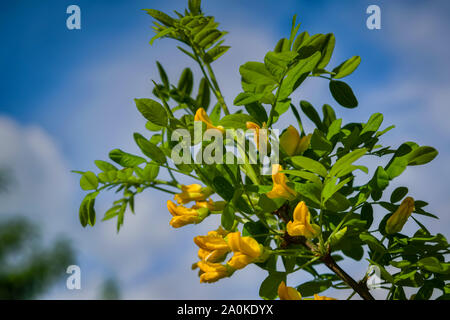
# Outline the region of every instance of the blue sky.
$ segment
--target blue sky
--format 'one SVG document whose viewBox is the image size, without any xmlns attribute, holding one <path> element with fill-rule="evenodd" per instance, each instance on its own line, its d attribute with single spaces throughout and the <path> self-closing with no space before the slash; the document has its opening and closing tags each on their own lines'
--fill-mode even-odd
<svg viewBox="0 0 450 320">
<path fill-rule="evenodd" d="M 117 236 L 114 223 L 100 223 L 92 229 L 82 229 L 78 222 L 78 205 L 83 196 L 78 187 L 78 177 L 70 173 L 71 169 L 92 170 L 94 159 L 106 159 L 109 150 L 117 147 L 134 152 L 132 133 L 138 131 L 145 133 L 144 122 L 136 110 L 132 99 L 151 96 L 151 79 L 157 77 L 155 60 L 161 61 L 174 83 L 185 65 L 190 65 L 199 79 L 198 69 L 168 40 L 157 41 L 152 47 L 148 43 L 152 35 L 151 18 L 139 9 L 154 8 L 166 11 L 185 9 L 186 1 L 29 1 L 2 2 L 0 14 L 0 32 L 2 39 L 0 54 L 0 92 L 0 166 L 9 168 L 15 177 L 15 192 L 2 196 L 0 214 L 24 214 L 39 220 L 50 238 L 59 233 L 74 239 L 83 276 L 83 289 L 69 292 L 61 282 L 47 298 L 94 298 L 103 278 L 111 274 L 119 280 L 124 298 L 258 298 L 258 285 L 265 276 L 255 267 L 249 267 L 230 278 L 213 285 L 199 285 L 196 273 L 188 268 L 197 256 L 192 237 L 216 227 L 218 221 L 210 220 L 199 226 L 173 230 L 168 227 L 169 216 L 165 207 L 166 195 L 148 191 L 137 200 L 136 216 L 127 215 L 124 229 Z M 262 60 L 266 52 L 273 49 L 278 39 L 289 34 L 292 16 L 297 13 L 303 29 L 313 33 L 336 33 L 336 49 L 330 65 L 334 66 L 354 55 L 360 55 L 363 63 L 348 79 L 361 103 L 357 110 L 345 110 L 334 103 L 328 91 L 326 81 L 312 79 L 296 95 L 296 100 L 307 99 L 317 106 L 327 102 L 334 106 L 338 115 L 346 120 L 365 121 L 374 112 L 384 112 L 386 126 L 394 124 L 398 127 L 385 136 L 383 143 L 395 146 L 406 140 L 436 147 L 440 153 L 438 158 L 427 166 L 410 168 L 390 189 L 401 184 L 408 186 L 413 196 L 430 202 L 430 210 L 443 218 L 438 222 L 424 219 L 434 232 L 448 234 L 450 220 L 447 208 L 450 150 L 449 102 L 450 66 L 448 59 L 450 48 L 446 35 L 449 29 L 450 4 L 445 1 L 322 1 L 213 1 L 204 1 L 203 9 L 209 14 L 215 15 L 222 28 L 230 32 L 225 41 L 233 47 L 214 67 L 229 105 L 240 91 L 238 67 L 247 61 Z M 381 7 L 382 30 L 367 30 L 365 10 L 371 3 Z M 66 8 L 73 3 L 81 7 L 82 30 L 66 29 Z M 358 277 L 368 265 L 347 262 L 343 265 Z M 98 215 L 106 210 L 113 196 L 105 196 L 98 203 Z M 290 117 L 281 118 L 280 127 L 290 123 Z M 292 284 L 305 278 L 301 274 Z M 415 229 L 413 223 L 406 228 Z"/>
</svg>

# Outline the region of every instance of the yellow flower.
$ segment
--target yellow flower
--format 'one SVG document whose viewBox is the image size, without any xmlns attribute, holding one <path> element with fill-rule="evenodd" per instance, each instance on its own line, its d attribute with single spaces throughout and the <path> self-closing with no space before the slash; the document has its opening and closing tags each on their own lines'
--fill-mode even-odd
<svg viewBox="0 0 450 320">
<path fill-rule="evenodd" d="M 205 108 L 199 108 L 196 112 L 194 117 L 194 121 L 201 121 L 205 123 L 208 130 L 209 129 L 215 129 L 220 131 L 223 133 L 225 132 L 224 128 L 221 126 L 214 126 L 211 120 L 208 115 L 204 109 Z"/>
<path fill-rule="evenodd" d="M 318 294 L 314 294 L 314 300 L 337 300 L 337 299 L 329 297 L 323 296 L 319 296 Z"/>
<path fill-rule="evenodd" d="M 258 259 L 261 255 L 262 251 L 261 247 L 257 241 L 251 237 L 241 237 L 240 233 L 239 231 L 228 234 L 227 239 L 228 245 L 234 253 L 233 257 L 226 263 L 234 269 L 241 269 Z"/>
<path fill-rule="evenodd" d="M 197 264 L 200 270 L 200 282 L 203 283 L 212 283 L 217 281 L 222 278 L 227 277 L 232 273 L 227 266 L 223 265 L 219 263 L 214 263 L 202 261 L 199 261 Z"/>
<path fill-rule="evenodd" d="M 301 295 L 295 288 L 286 286 L 285 282 L 283 281 L 282 281 L 279 286 L 278 289 L 278 295 L 281 301 L 282 300 L 302 300 L 302 296 Z"/>
<path fill-rule="evenodd" d="M 266 194 L 270 199 L 277 198 L 284 198 L 288 200 L 294 200 L 297 194 L 296 191 L 289 187 L 287 185 L 288 180 L 284 173 L 279 172 L 283 170 L 281 165 L 272 165 L 272 173 L 273 187 L 271 191 Z"/>
<path fill-rule="evenodd" d="M 271 152 L 269 150 L 270 146 L 268 143 L 268 133 L 267 128 L 265 128 L 266 123 L 263 123 L 263 130 L 261 130 L 261 127 L 257 124 L 253 122 L 246 122 L 246 125 L 247 129 L 254 130 L 254 141 L 260 153 L 262 153 L 263 149 L 260 145 L 260 136 L 262 137 L 265 145 L 265 151 L 267 155 Z"/>
<path fill-rule="evenodd" d="M 174 198 L 179 204 L 185 204 L 191 201 L 205 201 L 213 192 L 211 188 L 207 187 L 203 187 L 199 184 L 193 184 L 189 185 L 182 185 L 181 188 L 182 192 L 178 194 L 175 195 Z"/>
<path fill-rule="evenodd" d="M 414 199 L 411 197 L 406 197 L 402 202 L 397 210 L 393 213 L 391 217 L 387 220 L 385 230 L 387 234 L 392 234 L 400 232 L 407 220 L 414 210 Z"/>
<path fill-rule="evenodd" d="M 281 146 L 288 156 L 298 155 L 301 154 L 308 149 L 312 135 L 310 134 L 301 138 L 298 131 L 293 126 L 289 126 L 284 133 L 280 136 L 280 144 Z"/>
<path fill-rule="evenodd" d="M 187 208 L 181 205 L 178 206 L 173 202 L 169 200 L 167 202 L 167 207 L 169 211 L 173 216 L 170 222 L 170 225 L 175 228 L 179 228 L 188 224 L 196 224 L 202 221 L 209 214 L 209 210 L 204 208 L 197 209 L 193 208 Z"/>
<path fill-rule="evenodd" d="M 206 262 L 217 262 L 223 259 L 230 250 L 228 244 L 223 237 L 228 233 L 220 228 L 215 231 L 210 231 L 207 236 L 195 236 L 194 241 L 199 248 L 198 255 L 200 259 Z"/>
<path fill-rule="evenodd" d="M 310 223 L 310 214 L 309 210 L 306 205 L 302 200 L 296 207 L 293 214 L 294 221 L 289 221 L 287 225 L 287 230 L 289 235 L 294 236 L 303 236 L 309 239 L 315 238 L 320 232 L 320 226 Z"/>
</svg>

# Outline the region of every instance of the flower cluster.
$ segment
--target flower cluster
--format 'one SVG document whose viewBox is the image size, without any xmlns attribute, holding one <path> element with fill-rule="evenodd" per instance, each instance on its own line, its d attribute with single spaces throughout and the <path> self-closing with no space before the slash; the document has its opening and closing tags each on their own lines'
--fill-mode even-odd
<svg viewBox="0 0 450 320">
<path fill-rule="evenodd" d="M 193 268 L 199 267 L 200 271 L 200 282 L 206 282 L 208 283 L 215 282 L 222 278 L 232 275 L 235 271 L 243 268 L 249 264 L 255 262 L 260 262 L 265 260 L 267 256 L 264 247 L 251 237 L 247 236 L 242 237 L 239 231 L 233 232 L 228 232 L 220 228 L 216 230 L 208 232 L 207 236 L 198 236 L 193 239 L 199 248 L 198 255 L 200 261 L 194 264 Z M 220 264 L 231 251 L 233 255 L 226 264 Z"/>
</svg>

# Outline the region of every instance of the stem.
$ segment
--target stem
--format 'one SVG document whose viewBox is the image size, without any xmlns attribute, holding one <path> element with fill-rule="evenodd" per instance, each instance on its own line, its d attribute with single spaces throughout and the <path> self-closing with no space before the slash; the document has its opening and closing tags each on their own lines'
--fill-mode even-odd
<svg viewBox="0 0 450 320">
<path fill-rule="evenodd" d="M 357 293 L 365 300 L 375 300 L 364 283 L 358 283 L 349 275 L 341 268 L 339 267 L 329 253 L 321 258 L 321 260 L 327 267 L 341 278 L 345 282 Z"/>
<path fill-rule="evenodd" d="M 230 114 L 230 113 L 227 106 L 223 96 L 220 89 L 214 73 L 209 63 L 205 63 L 212 81 L 215 87 L 215 92 L 214 90 L 215 95 L 219 102 L 221 104 L 225 114 L 227 115 Z"/>
<path fill-rule="evenodd" d="M 191 46 L 193 50 L 196 60 L 200 68 L 202 73 L 208 84 L 211 89 L 216 97 L 218 101 L 221 105 L 225 115 L 229 115 L 230 113 L 222 95 L 213 71 L 209 64 L 205 63 L 211 78 L 211 81 L 207 74 L 204 68 L 204 66 L 202 60 L 201 60 L 196 48 L 194 46 L 192 40 L 191 42 Z"/>
</svg>

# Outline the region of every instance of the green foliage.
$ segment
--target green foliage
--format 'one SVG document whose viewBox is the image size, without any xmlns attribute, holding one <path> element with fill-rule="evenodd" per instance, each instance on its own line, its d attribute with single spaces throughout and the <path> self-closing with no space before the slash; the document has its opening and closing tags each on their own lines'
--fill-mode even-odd
<svg viewBox="0 0 450 320">
<path fill-rule="evenodd" d="M 20 217 L 15 217 L 10 219 L 2 219 L 0 222 L 0 299 L 4 300 L 33 299 L 38 298 L 59 280 L 63 279 L 67 276 L 66 271 L 67 266 L 74 264 L 74 253 L 72 247 L 66 239 L 60 238 L 57 239 L 47 247 L 43 245 L 43 241 L 40 237 L 38 227 L 27 219 Z"/>
<path fill-rule="evenodd" d="M 202 77 L 196 80 L 191 69 L 184 68 L 175 87 L 160 63 L 156 64 L 161 83 L 154 82 L 154 100 L 149 98 L 135 99 L 137 109 L 148 122 L 145 127 L 151 135 L 150 139 L 134 132 L 134 139 L 142 154 L 136 155 L 115 148 L 108 155 L 118 166 L 97 159 L 95 163 L 101 173 L 80 172 L 80 187 L 90 192 L 81 203 L 79 215 L 82 226 L 95 225 L 95 200 L 103 191 L 112 189 L 123 194 L 104 215 L 103 220 L 117 219 L 117 231 L 122 226 L 127 209 L 134 212 L 134 197 L 149 187 L 172 195 L 181 193 L 182 183 L 179 178 L 185 176 L 208 188 L 224 201 L 224 205 L 213 213 L 220 214 L 221 227 L 231 232 L 241 230 L 243 235 L 254 238 L 264 249 L 263 259 L 253 262 L 269 274 L 260 286 L 260 296 L 265 299 L 276 299 L 278 286 L 291 273 L 304 270 L 314 278 L 295 287 L 306 297 L 332 288 L 345 289 L 351 287 L 366 300 L 371 298 L 369 291 L 338 270 L 336 263 L 345 257 L 380 268 L 384 288 L 388 289 L 387 299 L 428 299 L 440 291 L 442 300 L 450 295 L 448 282 L 450 269 L 447 259 L 449 245 L 443 235 L 432 235 L 420 221 L 437 216 L 425 210 L 426 202 L 416 199 L 408 225 L 417 224 L 418 230 L 414 235 L 386 234 L 385 227 L 388 219 L 403 209 L 400 203 L 408 194 L 408 187 L 400 186 L 389 195 L 385 194 L 388 186 L 410 166 L 423 165 L 433 160 L 438 153 L 434 148 L 407 141 L 398 147 L 383 146 L 381 137 L 395 126 L 382 127 L 385 116 L 376 112 L 363 122 L 347 122 L 338 117 L 340 106 L 352 109 L 359 105 L 349 81 L 340 80 L 354 73 L 362 59 L 357 55 L 328 70 L 336 40 L 332 33 L 311 35 L 306 31 L 300 32 L 294 16 L 289 37 L 279 40 L 274 49 L 263 56 L 263 61 L 249 61 L 240 66 L 242 92 L 235 97 L 232 110 L 227 106 L 211 65 L 231 48 L 223 45 L 225 32 L 219 29 L 214 17 L 204 15 L 199 0 L 190 0 L 184 14 L 175 11 L 176 18 L 153 9 L 145 10 L 155 21 L 153 41 L 158 38 L 171 38 L 183 44 L 179 49 L 198 64 Z M 293 135 L 289 143 L 307 142 L 301 152 L 286 154 L 282 150 L 279 161 L 289 197 L 268 197 L 276 179 L 261 173 L 261 163 L 250 163 L 247 148 L 237 145 L 244 162 L 222 163 L 199 162 L 175 164 L 172 153 L 177 143 L 171 140 L 172 131 L 181 128 L 192 134 L 199 110 L 207 113 L 211 121 L 203 120 L 202 127 L 220 126 L 224 129 L 246 129 L 251 122 L 262 128 L 273 129 L 280 116 L 290 110 L 299 126 L 298 136 Z M 329 89 L 338 106 L 323 104 L 321 111 L 305 100 L 295 101 L 293 94 L 305 81 L 329 81 Z M 293 236 L 286 230 L 288 223 L 294 220 L 294 210 L 302 200 L 310 211 L 311 222 L 321 230 L 313 237 Z M 188 155 L 190 159 L 197 159 L 199 153 L 212 146 L 212 142 L 193 137 L 187 146 L 200 149 L 197 154 Z M 370 158 L 387 165 L 369 169 L 360 163 Z M 321 273 L 316 267 L 325 263 L 335 274 Z M 305 132 L 303 121 L 310 121 L 314 126 L 312 133 Z M 414 297 L 406 297 L 406 287 L 418 288 Z M 157 179 L 161 170 L 167 171 L 170 180 Z M 276 263 L 281 255 L 284 271 Z M 369 275 L 361 274 L 358 280 L 365 281 Z M 197 83 L 198 92 L 192 92 Z M 207 107 L 215 103 L 212 111 Z"/>
</svg>

